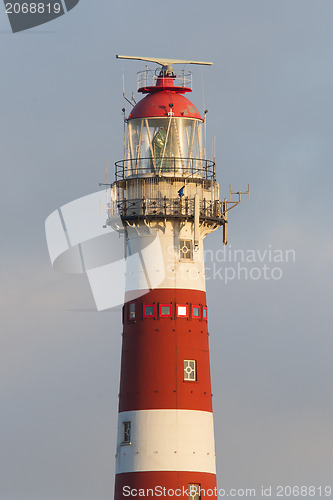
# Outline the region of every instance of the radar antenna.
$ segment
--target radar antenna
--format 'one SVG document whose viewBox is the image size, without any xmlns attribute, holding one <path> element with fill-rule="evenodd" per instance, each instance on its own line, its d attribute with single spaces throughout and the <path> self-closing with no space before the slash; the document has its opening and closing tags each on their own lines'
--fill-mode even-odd
<svg viewBox="0 0 333 500">
<path fill-rule="evenodd" d="M 186 60 L 174 59 L 158 58 L 146 57 L 134 56 L 116 55 L 116 58 L 120 59 L 139 60 L 143 61 L 152 62 L 162 66 L 161 72 L 165 74 L 169 74 L 173 73 L 172 66 L 174 64 L 184 64 L 207 65 L 213 65 L 213 63 L 211 62 L 198 61 Z"/>
</svg>

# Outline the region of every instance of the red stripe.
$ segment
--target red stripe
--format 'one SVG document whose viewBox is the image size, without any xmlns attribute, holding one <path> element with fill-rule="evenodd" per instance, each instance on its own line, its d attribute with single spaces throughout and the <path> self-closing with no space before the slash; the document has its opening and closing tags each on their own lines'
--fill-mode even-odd
<svg viewBox="0 0 333 500">
<path fill-rule="evenodd" d="M 156 472 L 145 472 L 125 473 L 116 475 L 115 484 L 115 500 L 124 500 L 135 496 L 145 498 L 168 498 L 172 497 L 175 499 L 179 498 L 188 500 L 190 496 L 186 495 L 189 484 L 199 484 L 201 487 L 201 500 L 210 499 L 217 500 L 216 487 L 216 475 L 207 473 L 197 472 L 188 472 L 158 471 Z M 139 490 L 145 491 L 145 495 L 141 494 Z M 168 489 L 172 491 L 168 495 Z M 127 495 L 127 492 L 131 492 L 131 495 Z M 147 493 L 148 489 L 153 491 Z M 173 496 L 172 492 L 177 492 Z M 182 494 L 178 495 L 179 491 Z"/>
<path fill-rule="evenodd" d="M 173 312 L 173 317 L 159 318 L 157 305 L 162 304 L 172 304 L 175 313 L 175 304 L 200 305 L 201 309 L 206 305 L 206 292 L 189 290 L 157 289 L 136 300 L 136 321 L 128 321 L 129 303 L 125 304 L 124 327 L 122 353 L 119 412 L 146 409 L 184 409 L 208 411 L 212 411 L 209 353 L 207 322 L 202 319 L 176 318 Z M 184 381 L 184 363 L 185 359 L 197 361 L 197 381 Z M 155 319 L 142 317 L 143 304 L 155 304 L 156 315 Z"/>
</svg>

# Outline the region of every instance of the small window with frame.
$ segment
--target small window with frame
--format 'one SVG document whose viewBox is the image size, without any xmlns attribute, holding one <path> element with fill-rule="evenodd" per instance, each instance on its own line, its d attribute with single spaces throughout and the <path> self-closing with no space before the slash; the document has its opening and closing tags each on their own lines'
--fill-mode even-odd
<svg viewBox="0 0 333 500">
<path fill-rule="evenodd" d="M 197 373 L 196 364 L 196 360 L 184 360 L 184 381 L 196 381 L 197 379 Z"/>
<path fill-rule="evenodd" d="M 127 445 L 131 444 L 131 423 L 130 421 L 126 421 L 122 423 L 122 440 L 121 444 L 123 445 Z"/>
<path fill-rule="evenodd" d="M 200 311 L 201 313 L 200 309 L 200 306 L 198 305 L 192 305 L 192 319 L 200 319 L 201 316 Z"/>
<path fill-rule="evenodd" d="M 129 304 L 129 320 L 135 320 L 136 316 L 136 304 L 134 302 Z"/>
<path fill-rule="evenodd" d="M 201 499 L 200 490 L 200 484 L 188 484 L 189 500 L 199 500 Z"/>
<path fill-rule="evenodd" d="M 186 318 L 188 317 L 188 305 L 184 304 L 186 305 L 181 304 L 177 304 L 176 307 L 176 313 L 177 317 L 181 317 Z"/>
<path fill-rule="evenodd" d="M 147 304 L 149 305 L 144 304 L 143 309 L 143 317 L 146 318 L 154 318 L 155 316 L 155 304 Z"/>
<path fill-rule="evenodd" d="M 159 316 L 163 318 L 164 317 L 172 317 L 172 304 L 159 304 Z"/>
<path fill-rule="evenodd" d="M 208 310 L 207 306 L 204 306 L 203 309 L 203 318 L 206 322 L 208 319 Z"/>
<path fill-rule="evenodd" d="M 181 239 L 180 242 L 180 259 L 182 260 L 191 261 L 192 259 L 192 241 L 190 240 L 185 240 Z"/>
</svg>

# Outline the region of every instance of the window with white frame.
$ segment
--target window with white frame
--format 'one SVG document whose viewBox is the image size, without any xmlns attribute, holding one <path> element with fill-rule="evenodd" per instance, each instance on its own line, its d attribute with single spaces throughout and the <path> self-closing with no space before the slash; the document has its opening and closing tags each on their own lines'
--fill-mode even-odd
<svg viewBox="0 0 333 500">
<path fill-rule="evenodd" d="M 131 444 L 131 423 L 130 421 L 126 421 L 122 423 L 122 444 Z"/>
<path fill-rule="evenodd" d="M 182 240 L 181 238 L 180 243 L 180 259 L 188 260 L 192 260 L 192 241 L 190 240 Z"/>
<path fill-rule="evenodd" d="M 200 484 L 188 484 L 189 500 L 200 500 Z"/>
<path fill-rule="evenodd" d="M 184 380 L 187 381 L 196 381 L 196 361 L 194 360 L 184 360 Z"/>
</svg>

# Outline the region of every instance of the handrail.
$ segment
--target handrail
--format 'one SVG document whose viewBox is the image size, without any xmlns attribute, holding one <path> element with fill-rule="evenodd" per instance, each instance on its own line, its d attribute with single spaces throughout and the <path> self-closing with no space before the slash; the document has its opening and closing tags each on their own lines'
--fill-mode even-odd
<svg viewBox="0 0 333 500">
<path fill-rule="evenodd" d="M 146 158 L 134 158 L 122 160 L 115 162 L 115 180 L 118 181 L 130 178 L 138 178 L 146 176 L 150 177 L 154 176 L 159 177 L 190 178 L 201 178 L 207 180 L 215 180 L 215 162 L 211 160 L 198 158 L 168 157 L 163 157 L 163 163 L 161 171 L 160 166 L 162 162 L 162 157 L 154 157 L 154 163 L 152 157 Z M 158 176 L 156 171 L 158 169 Z"/>
<path fill-rule="evenodd" d="M 137 90 L 146 87 L 151 87 L 155 86 L 158 79 L 162 84 L 165 80 L 166 83 L 170 81 L 170 76 L 161 76 L 155 70 L 145 69 L 147 70 L 137 72 Z M 192 72 L 183 70 L 178 71 L 176 75 L 172 78 L 174 86 L 192 89 Z"/>
<path fill-rule="evenodd" d="M 165 197 L 153 198 L 123 199 L 124 200 L 113 201 L 108 204 L 108 216 L 110 219 L 116 217 L 126 218 L 155 217 L 178 217 L 182 218 L 186 217 L 194 217 L 194 200 L 187 197 L 183 198 L 176 198 L 172 199 Z M 204 199 L 200 201 L 200 218 L 217 220 L 222 222 L 224 218 L 223 204 L 218 200 L 214 201 Z"/>
</svg>

